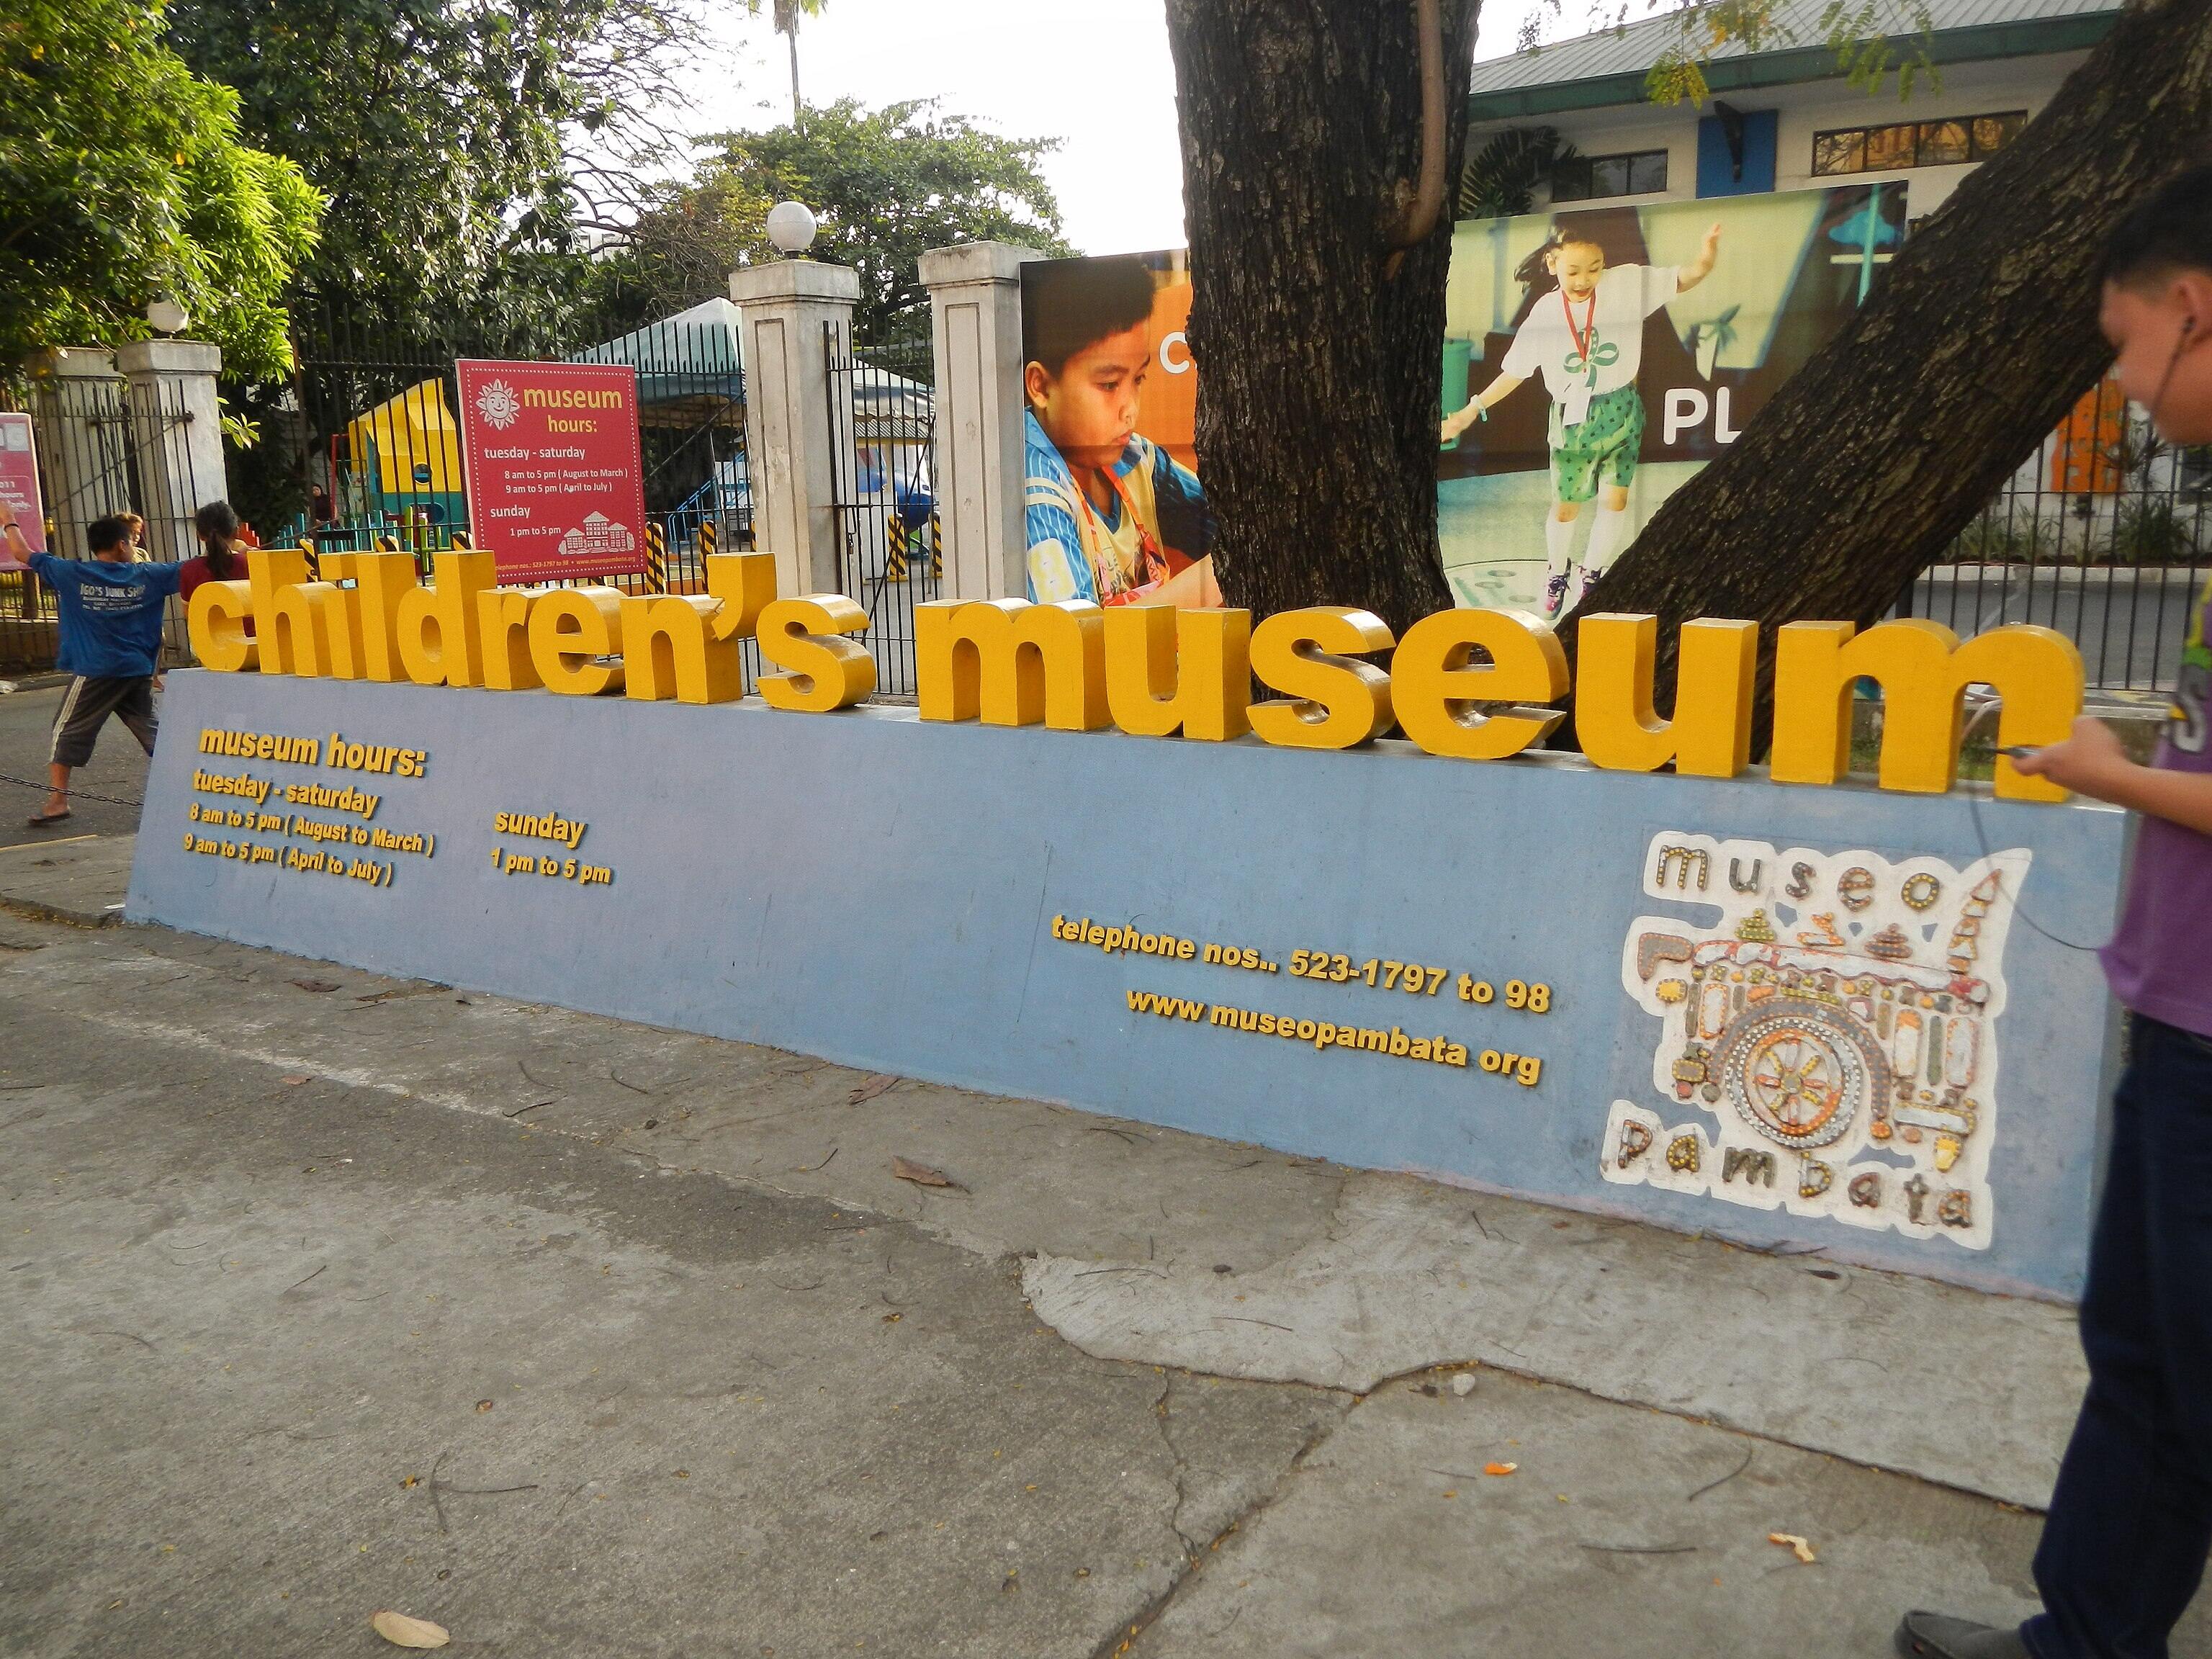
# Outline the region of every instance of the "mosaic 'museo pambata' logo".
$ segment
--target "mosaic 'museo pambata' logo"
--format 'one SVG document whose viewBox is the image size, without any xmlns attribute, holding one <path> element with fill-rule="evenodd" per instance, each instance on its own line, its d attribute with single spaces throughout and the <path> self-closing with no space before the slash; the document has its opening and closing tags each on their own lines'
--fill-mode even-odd
<svg viewBox="0 0 2212 1659">
<path fill-rule="evenodd" d="M 521 411 L 520 401 L 514 389 L 503 380 L 495 379 L 484 383 L 477 391 L 475 400 L 478 414 L 493 428 L 503 431 L 515 424 Z"/>
<path fill-rule="evenodd" d="M 1926 856 L 1893 863 L 1865 851 L 1832 853 L 1662 831 L 1648 846 L 1642 887 L 1648 896 L 1719 909 L 1717 923 L 1663 916 L 1637 917 L 1625 939 L 1621 977 L 1630 995 L 1658 1022 L 1651 1081 L 1668 1113 L 1623 1099 L 1613 1103 L 1600 1157 L 1604 1178 L 1929 1238 L 1943 1236 L 1971 1249 L 1988 1247 L 1994 1221 L 1989 1160 L 1997 1127 L 1997 1020 L 2005 1001 L 2002 963 L 2012 902 L 2031 861 L 2025 848 L 1996 854 L 1960 868 Z"/>
</svg>

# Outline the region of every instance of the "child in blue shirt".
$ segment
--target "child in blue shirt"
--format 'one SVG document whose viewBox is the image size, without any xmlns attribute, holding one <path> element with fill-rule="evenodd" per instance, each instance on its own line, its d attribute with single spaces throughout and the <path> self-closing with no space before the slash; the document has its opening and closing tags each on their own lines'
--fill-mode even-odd
<svg viewBox="0 0 2212 1659">
<path fill-rule="evenodd" d="M 69 787 L 71 770 L 90 761 L 99 731 L 111 714 L 118 717 L 150 756 L 159 729 L 151 687 L 159 660 L 165 603 L 179 588 L 179 565 L 133 562 L 130 526 L 119 514 L 100 518 L 87 531 L 93 558 L 79 562 L 31 551 L 10 507 L 0 502 L 0 538 L 58 597 L 59 627 L 58 666 L 73 676 L 56 715 L 50 747 L 50 796 L 42 810 L 28 820 L 33 828 L 48 827 L 70 818 Z"/>
</svg>

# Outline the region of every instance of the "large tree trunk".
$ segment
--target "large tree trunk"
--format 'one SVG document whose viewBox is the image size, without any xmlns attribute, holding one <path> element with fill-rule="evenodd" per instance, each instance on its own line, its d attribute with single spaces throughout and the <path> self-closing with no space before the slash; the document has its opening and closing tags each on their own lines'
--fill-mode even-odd
<svg viewBox="0 0 2212 1659">
<path fill-rule="evenodd" d="M 1195 437 L 1206 491 L 1221 521 L 1213 560 L 1226 600 L 1262 614 L 1322 602 L 1364 606 L 1399 628 L 1450 603 L 1437 536 L 1435 478 L 1444 283 L 1449 257 L 1451 212 L 1397 260 L 1391 243 L 1419 173 L 1424 147 L 1418 0 L 1168 0 L 1169 33 L 1177 72 L 1194 296 L 1188 339 L 1200 374 Z M 1438 160 L 1456 178 L 1477 0 L 1441 0 L 1446 147 Z"/>
<path fill-rule="evenodd" d="M 2128 6 L 2104 41 L 2010 148 L 1972 173 L 1899 252 L 1867 304 L 1782 389 L 1726 453 L 1668 501 L 1579 610 L 1656 613 L 1661 619 L 1659 682 L 1672 687 L 1676 624 L 1699 615 L 1760 621 L 1759 723 L 1763 749 L 1777 626 L 1799 618 L 1876 620 L 1949 544 L 2096 377 L 2111 356 L 2098 327 L 2100 249 L 2118 217 L 2151 185 L 2212 153 L 2212 0 L 2149 0 Z M 1572 654 L 1572 618 L 1562 629 Z"/>
</svg>

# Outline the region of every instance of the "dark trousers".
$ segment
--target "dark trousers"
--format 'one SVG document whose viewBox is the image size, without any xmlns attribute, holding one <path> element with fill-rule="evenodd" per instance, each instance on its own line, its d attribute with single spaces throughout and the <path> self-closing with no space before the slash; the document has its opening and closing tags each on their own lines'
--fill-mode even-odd
<svg viewBox="0 0 2212 1659">
<path fill-rule="evenodd" d="M 2115 1095 L 2110 1165 L 2093 1236 L 2080 1325 L 2091 1381 L 2063 1467 L 2033 1569 L 2045 1608 L 2021 1633 L 2038 1659 L 2165 1659 L 2168 1634 L 2197 1592 L 2212 1544 L 2212 1040 L 2134 1015 L 2131 1058 Z"/>
<path fill-rule="evenodd" d="M 92 757 L 99 732 L 110 715 L 118 718 L 150 756 L 159 732 L 150 677 L 95 678 L 81 676 L 72 680 L 53 720 L 49 761 L 73 769 L 86 765 Z"/>
</svg>

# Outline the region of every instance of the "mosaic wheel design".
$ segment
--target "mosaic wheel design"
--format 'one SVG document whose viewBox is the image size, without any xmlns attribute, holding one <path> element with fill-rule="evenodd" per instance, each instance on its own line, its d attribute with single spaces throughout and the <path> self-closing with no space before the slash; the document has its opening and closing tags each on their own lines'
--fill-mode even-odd
<svg viewBox="0 0 2212 1659">
<path fill-rule="evenodd" d="M 1717 1068 L 1725 1090 L 1742 1119 L 1765 1139 L 1792 1150 L 1821 1147 L 1843 1137 L 1875 1086 L 1886 1081 L 1886 1068 L 1847 1024 L 1823 1006 L 1787 1003 L 1768 1005 L 1737 1020 L 1718 1044 Z"/>
</svg>

